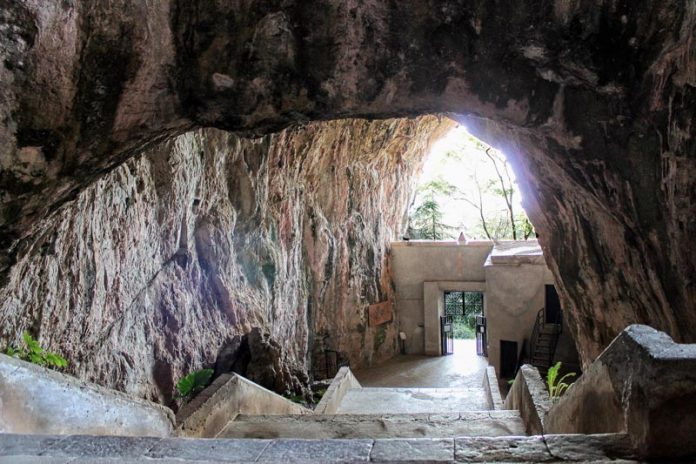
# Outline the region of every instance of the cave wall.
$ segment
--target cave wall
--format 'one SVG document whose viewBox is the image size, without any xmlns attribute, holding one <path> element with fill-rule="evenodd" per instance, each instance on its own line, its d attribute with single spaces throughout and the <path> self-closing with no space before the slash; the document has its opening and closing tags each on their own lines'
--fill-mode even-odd
<svg viewBox="0 0 696 464">
<path fill-rule="evenodd" d="M 143 147 L 195 127 L 212 126 L 233 131 L 273 132 L 291 124 L 355 116 L 372 118 L 450 112 L 486 141 L 510 153 L 532 219 L 554 275 L 584 362 L 592 360 L 627 323 L 641 322 L 666 331 L 679 342 L 696 341 L 696 246 L 696 145 L 693 124 L 696 108 L 696 10 L 693 1 L 607 0 L 541 0 L 533 2 L 497 2 L 488 0 L 306 1 L 113 0 L 106 5 L 85 0 L 46 2 L 35 0 L 0 0 L 0 121 L 0 161 L 2 186 L 0 224 L 0 280 L 5 278 L 28 244 L 34 226 L 111 169 L 141 152 Z"/>
<path fill-rule="evenodd" d="M 431 141 L 454 123 L 434 117 L 371 122 L 360 120 L 315 123 L 259 138 L 244 138 L 211 128 L 193 131 L 156 145 L 98 180 L 36 227 L 0 292 L 0 346 L 15 340 L 25 328 L 37 335 L 42 344 L 70 359 L 69 371 L 79 377 L 140 396 L 168 403 L 175 381 L 190 370 L 213 365 L 223 344 L 256 328 L 268 333 L 281 351 L 276 359 L 265 360 L 276 369 L 275 389 L 293 388 L 304 379 L 315 343 L 347 353 L 353 366 L 367 365 L 393 355 L 396 351 L 395 322 L 372 328 L 367 323 L 366 305 L 394 299 L 389 270 L 388 246 L 402 228 L 412 184 Z"/>
</svg>

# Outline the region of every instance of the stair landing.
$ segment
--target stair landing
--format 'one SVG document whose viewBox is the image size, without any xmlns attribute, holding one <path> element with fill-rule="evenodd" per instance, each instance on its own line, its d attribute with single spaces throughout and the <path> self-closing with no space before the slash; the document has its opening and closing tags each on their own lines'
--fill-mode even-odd
<svg viewBox="0 0 696 464">
<path fill-rule="evenodd" d="M 484 388 L 466 388 L 462 389 L 452 388 L 384 388 L 364 387 L 362 388 L 349 390 L 341 402 L 336 414 L 407 414 L 430 413 L 448 413 L 466 411 L 484 411 L 489 409 Z"/>
</svg>

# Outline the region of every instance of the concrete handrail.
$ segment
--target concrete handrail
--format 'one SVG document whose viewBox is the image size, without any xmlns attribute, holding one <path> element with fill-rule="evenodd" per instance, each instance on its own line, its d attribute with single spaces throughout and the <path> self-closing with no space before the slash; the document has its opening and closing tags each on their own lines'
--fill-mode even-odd
<svg viewBox="0 0 696 464">
<path fill-rule="evenodd" d="M 488 366 L 484 372 L 483 387 L 486 393 L 489 408 L 493 410 L 500 410 L 504 409 L 504 406 L 498 383 L 497 375 L 493 366 Z"/>
<path fill-rule="evenodd" d="M 315 409 L 315 414 L 335 414 L 341 402 L 348 390 L 355 388 L 361 388 L 360 384 L 351 371 L 349 367 L 341 367 L 326 392 Z"/>
<path fill-rule="evenodd" d="M 131 397 L 123 393 L 80 380 L 74 377 L 11 357 L 0 354 L 0 433 L 68 434 L 112 435 L 164 437 L 172 435 L 174 416 L 170 409 L 140 398 Z"/>
<path fill-rule="evenodd" d="M 544 423 L 547 433 L 627 433 L 638 455 L 645 458 L 679 458 L 696 454 L 696 440 L 693 435 L 696 428 L 696 344 L 677 344 L 666 334 L 644 325 L 631 325 L 618 335 L 565 394 L 547 413 Z"/>
<path fill-rule="evenodd" d="M 221 375 L 213 383 L 182 408 L 177 415 L 178 430 L 181 436 L 208 438 L 214 437 L 224 429 L 227 424 L 240 414 L 251 415 L 276 415 L 313 414 L 311 410 L 289 400 L 237 374 L 232 373 Z"/>
<path fill-rule="evenodd" d="M 550 407 L 551 403 L 548 392 L 539 372 L 537 368 L 531 365 L 522 365 L 505 400 L 505 409 L 519 410 L 528 434 L 533 435 L 545 433 L 544 418 Z"/>
</svg>

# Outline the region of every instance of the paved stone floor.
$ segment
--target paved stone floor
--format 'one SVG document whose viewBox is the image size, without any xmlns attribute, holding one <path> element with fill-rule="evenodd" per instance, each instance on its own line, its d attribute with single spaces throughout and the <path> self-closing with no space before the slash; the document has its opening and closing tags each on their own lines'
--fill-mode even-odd
<svg viewBox="0 0 696 464">
<path fill-rule="evenodd" d="M 337 410 L 337 414 L 387 414 L 444 413 L 471 411 L 481 411 L 489 409 L 484 389 L 480 386 L 473 388 L 378 388 L 368 387 L 348 390 Z"/>
<path fill-rule="evenodd" d="M 383 364 L 369 368 L 354 371 L 354 375 L 364 387 L 406 387 L 477 388 L 482 385 L 484 372 L 487 365 L 487 359 L 476 355 L 475 340 L 455 340 L 454 355 L 435 357 L 412 355 L 398 356 Z"/>
</svg>

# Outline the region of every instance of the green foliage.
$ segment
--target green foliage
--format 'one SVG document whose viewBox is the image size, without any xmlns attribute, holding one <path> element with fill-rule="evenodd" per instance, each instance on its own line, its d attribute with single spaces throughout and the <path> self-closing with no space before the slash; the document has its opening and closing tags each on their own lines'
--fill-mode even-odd
<svg viewBox="0 0 696 464">
<path fill-rule="evenodd" d="M 304 396 L 303 394 L 298 394 L 290 390 L 286 390 L 286 391 L 282 393 L 282 396 L 287 399 L 293 402 L 298 404 L 305 405 L 305 407 L 308 403 L 307 400 Z M 325 389 L 324 392 L 325 394 Z"/>
<path fill-rule="evenodd" d="M 437 240 L 442 240 L 447 238 L 451 238 L 456 228 L 445 224 L 443 220 L 443 216 L 438 197 L 450 197 L 458 191 L 455 186 L 441 179 L 436 179 L 421 186 L 418 190 L 418 194 L 422 199 L 420 203 L 409 217 L 409 236 L 414 239 Z"/>
<path fill-rule="evenodd" d="M 475 338 L 475 329 L 470 326 L 464 322 L 455 321 L 453 324 L 453 338 L 458 339 L 471 339 Z"/>
<path fill-rule="evenodd" d="M 566 379 L 577 376 L 575 372 L 570 372 L 559 378 L 558 377 L 562 362 L 557 362 L 554 366 L 550 367 L 547 374 L 547 386 L 550 398 L 554 400 L 558 399 L 569 387 L 573 382 L 565 383 Z"/>
<path fill-rule="evenodd" d="M 453 337 L 456 339 L 470 339 L 475 338 L 475 334 L 476 316 L 482 314 L 483 308 L 483 295 L 479 292 L 446 292 L 445 297 L 445 314 L 452 317 L 453 327 Z"/>
<path fill-rule="evenodd" d="M 536 232 L 533 226 L 529 220 L 526 216 L 526 214 L 522 214 L 520 219 L 521 227 L 521 232 L 525 241 L 530 237 L 536 237 Z"/>
<path fill-rule="evenodd" d="M 379 325 L 375 333 L 375 336 L 373 340 L 373 347 L 375 351 L 385 342 L 386 338 L 386 329 L 384 325 Z"/>
<path fill-rule="evenodd" d="M 63 368 L 68 365 L 68 361 L 57 353 L 50 352 L 41 347 L 38 341 L 33 338 L 26 330 L 22 335 L 22 344 L 19 346 L 11 345 L 7 348 L 5 353 L 10 356 L 42 366 L 57 368 Z"/>
<path fill-rule="evenodd" d="M 289 397 L 289 399 L 292 401 L 299 404 L 305 404 L 305 400 L 303 395 L 298 394 L 294 394 Z"/>
<path fill-rule="evenodd" d="M 203 369 L 189 373 L 177 382 L 176 386 L 177 392 L 176 398 L 189 399 L 204 389 L 209 384 L 213 374 L 213 369 Z"/>
<path fill-rule="evenodd" d="M 437 178 L 423 185 L 418 188 L 418 192 L 427 197 L 431 197 L 436 195 L 447 196 L 452 196 L 458 193 L 458 188 L 454 185 L 441 178 Z"/>
<path fill-rule="evenodd" d="M 328 389 L 326 388 L 320 388 L 315 394 L 315 402 L 319 402 L 323 397 L 326 393 Z"/>
</svg>

